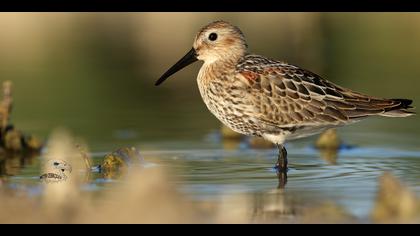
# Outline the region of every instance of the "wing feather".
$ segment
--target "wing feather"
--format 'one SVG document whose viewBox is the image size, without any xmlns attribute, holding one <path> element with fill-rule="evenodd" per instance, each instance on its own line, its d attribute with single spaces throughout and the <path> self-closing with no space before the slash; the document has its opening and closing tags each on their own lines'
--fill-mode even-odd
<svg viewBox="0 0 420 236">
<path fill-rule="evenodd" d="M 366 95 L 341 87 L 330 82 L 311 72 L 293 65 L 265 58 L 255 55 L 248 55 L 244 61 L 238 64 L 237 69 L 238 75 L 246 78 L 251 88 L 250 99 L 254 105 L 254 109 L 258 116 L 259 121 L 268 125 L 280 127 L 303 126 L 321 126 L 340 125 L 360 120 L 362 118 L 372 115 L 388 115 L 397 110 L 404 114 L 411 113 L 405 109 L 410 108 L 411 100 L 399 99 L 384 99 Z"/>
</svg>

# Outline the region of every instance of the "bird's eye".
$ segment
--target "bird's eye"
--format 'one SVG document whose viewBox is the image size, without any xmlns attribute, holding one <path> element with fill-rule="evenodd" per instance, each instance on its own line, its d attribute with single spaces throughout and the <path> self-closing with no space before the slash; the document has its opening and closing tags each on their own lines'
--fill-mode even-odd
<svg viewBox="0 0 420 236">
<path fill-rule="evenodd" d="M 212 33 L 208 36 L 209 40 L 214 41 L 217 39 L 218 35 L 216 33 Z"/>
<path fill-rule="evenodd" d="M 52 163 L 55 165 L 53 166 L 58 166 L 60 164 L 57 162 Z"/>
</svg>

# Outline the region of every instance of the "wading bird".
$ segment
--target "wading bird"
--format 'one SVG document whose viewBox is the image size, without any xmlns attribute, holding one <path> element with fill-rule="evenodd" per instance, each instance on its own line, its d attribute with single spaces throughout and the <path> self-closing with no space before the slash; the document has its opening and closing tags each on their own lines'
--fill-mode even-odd
<svg viewBox="0 0 420 236">
<path fill-rule="evenodd" d="M 287 154 L 284 144 L 285 140 L 300 138 L 315 134 L 329 128 L 350 124 L 371 116 L 404 117 L 414 114 L 410 109 L 412 101 L 407 99 L 385 99 L 367 95 L 344 88 L 326 80 L 312 72 L 284 62 L 249 53 L 247 49 L 247 44 L 243 34 L 239 28 L 224 21 L 215 21 L 202 28 L 197 34 L 194 40 L 192 49 L 165 73 L 158 79 L 155 85 L 159 85 L 170 76 L 188 65 L 198 60 L 204 61 L 197 78 L 198 86 L 202 97 L 208 109 L 224 124 L 233 130 L 246 135 L 262 137 L 278 146 L 279 154 L 276 169 L 280 172 L 287 172 Z"/>
</svg>

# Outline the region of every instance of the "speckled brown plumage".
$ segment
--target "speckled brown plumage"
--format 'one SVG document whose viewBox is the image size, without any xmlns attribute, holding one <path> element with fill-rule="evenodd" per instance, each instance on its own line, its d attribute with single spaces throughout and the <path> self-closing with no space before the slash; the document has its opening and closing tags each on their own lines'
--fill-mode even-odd
<svg viewBox="0 0 420 236">
<path fill-rule="evenodd" d="M 198 59 L 204 61 L 197 78 L 199 90 L 204 101 L 209 110 L 222 122 L 233 130 L 246 135 L 259 136 L 279 145 L 280 153 L 287 154 L 282 144 L 287 140 L 311 135 L 331 127 L 340 126 L 353 123 L 367 117 L 375 115 L 393 117 L 404 117 L 414 114 L 410 110 L 412 101 L 407 99 L 384 99 L 362 94 L 334 84 L 309 71 L 287 63 L 248 53 L 244 35 L 238 28 L 224 21 L 217 21 L 203 27 L 195 37 L 193 48 L 190 52 L 158 80 L 157 85 L 178 70 Z M 191 61 L 191 57 L 197 58 Z"/>
<path fill-rule="evenodd" d="M 383 99 L 361 94 L 334 84 L 309 71 L 287 63 L 248 53 L 245 49 L 247 48 L 243 35 L 238 28 L 222 21 L 218 21 L 205 26 L 197 35 L 195 43 L 198 56 L 203 50 L 207 57 L 218 58 L 210 63 L 205 62 L 198 76 L 198 85 L 204 101 L 211 112 L 226 125 L 236 131 L 248 135 L 254 135 L 267 138 L 266 134 L 282 136 L 279 141 L 287 139 L 304 137 L 321 131 L 326 128 L 348 124 L 373 115 L 400 117 L 411 115 L 410 106 L 412 100 L 402 99 Z M 227 30 L 226 38 L 235 38 L 239 44 L 231 50 L 227 47 L 224 51 L 222 46 L 231 46 L 221 40 L 220 45 L 213 45 L 205 40 L 205 32 L 218 32 Z M 206 43 L 200 45 L 200 39 Z M 199 46 L 203 46 L 208 48 L 204 50 Z"/>
<path fill-rule="evenodd" d="M 326 128 L 348 124 L 372 115 L 393 116 L 407 116 L 413 113 L 408 110 L 412 101 L 404 99 L 383 99 L 361 94 L 339 86 L 332 83 L 311 72 L 289 64 L 269 59 L 256 55 L 244 55 L 233 68 L 227 67 L 223 70 L 218 70 L 219 66 L 217 63 L 205 67 L 201 72 L 198 79 L 201 94 L 209 110 L 226 125 L 236 131 L 248 135 L 254 135 L 264 137 L 265 133 L 276 135 L 282 135 L 286 139 L 304 137 L 318 132 Z"/>
<path fill-rule="evenodd" d="M 362 94 L 336 85 L 311 72 L 293 65 L 269 59 L 256 55 L 246 55 L 237 63 L 234 80 L 245 78 L 244 85 L 249 101 L 248 109 L 255 111 L 259 114 L 257 120 L 267 125 L 266 131 L 287 128 L 285 129 L 295 128 L 292 135 L 300 129 L 310 128 L 320 128 L 351 123 L 372 115 L 391 116 L 407 116 L 411 114 L 410 108 L 411 100 L 401 99 L 383 99 Z"/>
</svg>

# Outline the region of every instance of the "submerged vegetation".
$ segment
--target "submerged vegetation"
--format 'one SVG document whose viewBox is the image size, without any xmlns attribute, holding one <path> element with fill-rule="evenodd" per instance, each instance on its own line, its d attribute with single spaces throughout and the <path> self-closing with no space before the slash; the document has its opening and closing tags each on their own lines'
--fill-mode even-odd
<svg viewBox="0 0 420 236">
<path fill-rule="evenodd" d="M 42 142 L 35 136 L 26 133 L 15 127 L 11 120 L 11 115 L 13 106 L 12 87 L 12 81 L 3 81 L 1 91 L 2 95 L 0 103 L 0 188 L 8 176 L 17 175 L 21 168 L 29 163 L 33 162 L 34 160 L 39 154 L 43 146 Z"/>
<path fill-rule="evenodd" d="M 42 143 L 35 137 L 29 134 L 25 134 L 14 126 L 10 121 L 11 114 L 13 105 L 12 90 L 12 85 L 11 81 L 4 81 L 2 84 L 2 99 L 0 103 L 0 153 L 9 152 L 39 152 L 42 147 Z"/>
</svg>

